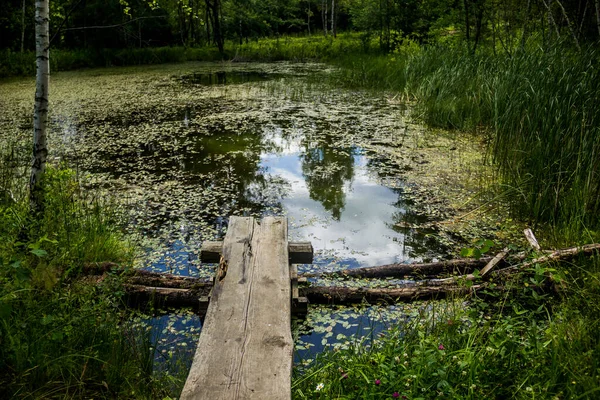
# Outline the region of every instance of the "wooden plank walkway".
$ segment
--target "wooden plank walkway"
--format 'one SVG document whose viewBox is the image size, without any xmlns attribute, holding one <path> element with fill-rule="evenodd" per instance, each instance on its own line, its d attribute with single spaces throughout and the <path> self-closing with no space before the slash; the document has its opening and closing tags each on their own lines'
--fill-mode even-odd
<svg viewBox="0 0 600 400">
<path fill-rule="evenodd" d="M 222 249 L 222 254 L 213 290 L 191 370 L 181 395 L 181 399 L 240 399 L 283 400 L 291 398 L 291 377 L 293 344 L 291 334 L 291 297 L 287 221 L 285 217 L 268 217 L 259 222 L 252 218 L 231 217 Z"/>
</svg>

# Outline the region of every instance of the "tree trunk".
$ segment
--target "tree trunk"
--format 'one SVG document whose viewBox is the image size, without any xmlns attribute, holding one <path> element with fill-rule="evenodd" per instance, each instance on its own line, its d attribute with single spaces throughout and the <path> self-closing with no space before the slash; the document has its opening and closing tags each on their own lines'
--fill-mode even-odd
<svg viewBox="0 0 600 400">
<path fill-rule="evenodd" d="M 24 51 L 25 30 L 25 21 L 26 5 L 26 1 L 24 0 L 22 2 L 22 19 L 21 23 L 22 27 L 21 38 L 21 45 L 20 52 L 23 53 Z"/>
<path fill-rule="evenodd" d="M 566 22 L 567 22 L 567 26 L 568 26 L 572 36 L 575 44 L 578 50 L 582 50 L 581 49 L 578 38 L 568 17 L 567 13 L 560 0 L 556 0 L 557 3 L 561 9 Z"/>
<path fill-rule="evenodd" d="M 475 17 L 476 21 L 476 29 L 474 41 L 473 53 L 475 53 L 479 43 L 481 37 L 482 31 L 483 22 L 485 6 L 485 0 L 478 0 L 477 5 Z"/>
<path fill-rule="evenodd" d="M 322 0 L 322 21 L 323 25 L 324 35 L 327 36 L 328 32 L 328 5 L 327 0 Z"/>
<path fill-rule="evenodd" d="M 310 18 L 311 14 L 310 5 L 310 0 L 308 0 L 307 3 L 307 21 L 308 35 L 311 36 Z"/>
<path fill-rule="evenodd" d="M 560 34 L 558 26 L 555 20 L 552 12 L 552 8 L 553 0 L 548 0 L 547 4 L 545 0 L 542 0 L 546 7 L 548 11 L 547 15 L 548 21 L 548 26 L 552 25 L 554 26 L 558 41 L 559 39 L 560 41 Z M 550 29 L 549 31 L 549 37 L 550 35 Z"/>
<path fill-rule="evenodd" d="M 468 43 L 470 40 L 470 28 L 469 11 L 468 0 L 463 0 L 464 7 L 465 11 L 465 15 L 466 33 L 466 39 Z"/>
<path fill-rule="evenodd" d="M 195 1 L 191 0 L 189 2 L 190 8 L 190 12 L 189 17 L 191 42 L 192 46 L 198 43 L 196 38 L 197 37 L 196 30 L 196 23 L 195 18 L 196 14 L 195 5 Z"/>
<path fill-rule="evenodd" d="M 331 9 L 331 31 L 334 38 L 336 37 L 335 17 L 335 0 L 332 0 Z"/>
<path fill-rule="evenodd" d="M 525 45 L 527 40 L 529 20 L 529 16 L 531 13 L 531 0 L 528 0 L 527 5 L 527 10 L 526 15 L 523 19 L 523 23 L 521 43 L 521 49 L 523 50 L 525 49 Z"/>
<path fill-rule="evenodd" d="M 36 88 L 34 112 L 33 159 L 30 180 L 30 202 L 33 209 L 40 212 L 43 208 L 43 190 L 41 186 L 41 181 L 45 170 L 48 151 L 47 150 L 47 143 L 46 134 L 48 114 L 49 78 L 49 0 L 36 0 L 35 22 L 36 42 Z"/>
<path fill-rule="evenodd" d="M 206 29 L 206 33 L 207 43 L 210 44 L 211 40 L 211 23 L 210 10 L 207 3 L 206 4 L 205 15 Z"/>
<path fill-rule="evenodd" d="M 220 0 L 214 0 L 212 5 L 213 19 L 213 36 L 217 45 L 220 54 L 223 55 L 224 51 L 224 38 L 221 31 L 220 10 Z"/>
<path fill-rule="evenodd" d="M 600 0 L 595 0 L 595 6 L 597 22 L 597 26 L 599 38 L 600 41 Z"/>
</svg>

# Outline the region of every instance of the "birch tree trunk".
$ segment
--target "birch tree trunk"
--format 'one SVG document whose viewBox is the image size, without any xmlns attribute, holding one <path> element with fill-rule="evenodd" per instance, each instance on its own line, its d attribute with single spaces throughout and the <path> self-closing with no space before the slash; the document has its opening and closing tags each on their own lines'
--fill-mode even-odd
<svg viewBox="0 0 600 400">
<path fill-rule="evenodd" d="M 322 19 L 323 25 L 324 35 L 327 36 L 328 28 L 328 11 L 327 9 L 328 5 L 327 0 L 322 0 Z"/>
<path fill-rule="evenodd" d="M 331 9 L 331 32 L 334 38 L 336 37 L 335 20 L 335 0 L 332 0 Z"/>
<path fill-rule="evenodd" d="M 30 180 L 30 202 L 34 210 L 41 210 L 43 206 L 43 191 L 41 185 L 41 181 L 46 165 L 47 153 L 48 155 L 46 134 L 48 114 L 49 72 L 49 0 L 36 0 L 35 21 L 36 47 L 36 88 L 34 112 L 33 159 Z"/>
</svg>

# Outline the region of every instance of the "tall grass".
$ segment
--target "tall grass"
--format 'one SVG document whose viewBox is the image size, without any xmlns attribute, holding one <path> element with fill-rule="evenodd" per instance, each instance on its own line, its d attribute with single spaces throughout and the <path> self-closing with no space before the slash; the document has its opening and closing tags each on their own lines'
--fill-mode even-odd
<svg viewBox="0 0 600 400">
<path fill-rule="evenodd" d="M 586 229 L 600 229 L 600 219 L 596 217 L 600 209 L 600 107 L 600 70 L 596 67 L 600 61 L 600 55 L 597 49 L 589 47 L 580 52 L 560 46 L 545 50 L 533 46 L 512 55 L 484 53 L 473 54 L 465 47 L 429 46 L 416 51 L 400 49 L 397 54 L 373 57 L 352 55 L 335 62 L 342 68 L 333 80 L 344 85 L 391 90 L 417 100 L 416 113 L 428 124 L 449 129 L 478 130 L 488 138 L 492 155 L 520 217 L 536 222 L 546 222 L 565 228 L 564 232 L 575 232 L 574 238 Z"/>
<path fill-rule="evenodd" d="M 350 347 L 323 352 L 307 365 L 300 363 L 295 368 L 292 396 L 296 399 L 324 399 L 335 398 L 386 399 L 391 398 L 414 399 L 446 398 L 453 399 L 524 399 L 543 398 L 588 399 L 597 398 L 600 391 L 600 347 L 599 314 L 600 286 L 599 282 L 600 258 L 578 261 L 582 268 L 565 282 L 569 288 L 566 302 L 552 302 L 549 297 L 524 286 L 525 282 L 548 280 L 548 272 L 562 269 L 556 265 L 540 267 L 525 274 L 524 279 L 517 281 L 513 290 L 490 301 L 471 298 L 465 308 L 465 299 L 457 299 L 444 303 L 431 302 L 392 326 L 371 345 L 366 345 L 363 339 L 357 337 Z"/>
<path fill-rule="evenodd" d="M 73 171 L 50 167 L 43 181 L 45 196 L 44 212 L 36 215 L 30 213 L 26 187 L 28 158 L 19 147 L 6 145 L 0 149 L 0 385 L 2 398 L 161 398 L 167 394 L 166 386 L 153 373 L 154 352 L 151 346 L 149 332 L 128 324 L 129 312 L 120 307 L 122 289 L 120 276 L 112 275 L 101 281 L 81 279 L 79 273 L 86 262 L 111 261 L 127 265 L 132 263 L 133 248 L 120 232 L 117 216 L 108 205 L 82 190 Z"/>
</svg>

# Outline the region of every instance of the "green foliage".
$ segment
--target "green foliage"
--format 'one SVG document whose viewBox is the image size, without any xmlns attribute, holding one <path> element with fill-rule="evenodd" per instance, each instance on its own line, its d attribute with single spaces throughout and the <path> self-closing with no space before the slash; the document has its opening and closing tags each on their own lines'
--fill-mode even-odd
<svg viewBox="0 0 600 400">
<path fill-rule="evenodd" d="M 478 239 L 473 243 L 473 247 L 463 248 L 460 253 L 461 257 L 466 257 L 478 259 L 482 257 L 483 255 L 489 253 L 490 249 L 494 247 L 494 242 L 490 240 Z"/>
<path fill-rule="evenodd" d="M 486 299 L 471 299 L 466 307 L 464 300 L 453 300 L 446 304 L 433 302 L 425 305 L 385 331 L 372 343 L 357 337 L 349 348 L 340 347 L 318 355 L 315 361 L 301 362 L 294 370 L 293 397 L 297 399 L 374 399 L 391 398 L 426 399 L 440 396 L 455 399 L 508 398 L 596 398 L 600 385 L 599 361 L 600 336 L 598 332 L 600 295 L 600 258 L 590 260 L 577 260 L 577 273 L 566 280 L 568 289 L 563 302 L 550 302 L 548 295 L 539 291 L 544 282 L 550 282 L 549 273 L 553 270 L 553 279 L 564 269 L 541 266 L 526 273 L 506 295 L 488 293 Z"/>
<path fill-rule="evenodd" d="M 122 291 L 120 276 L 112 275 L 100 282 L 92 279 L 88 284 L 79 279 L 78 272 L 85 263 L 99 261 L 114 261 L 126 266 L 132 263 L 132 247 L 118 230 L 117 216 L 108 205 L 81 189 L 73 170 L 49 168 L 44 180 L 45 200 L 43 215 L 32 215 L 29 210 L 27 194 L 16 190 L 24 185 L 24 176 L 20 174 L 18 149 L 0 151 L 1 193 L 9 193 L 0 200 L 0 382 L 3 397 L 36 398 L 152 398 L 167 393 L 153 371 L 154 353 L 147 330 L 135 328 L 128 323 L 129 313 L 120 308 Z"/>
<path fill-rule="evenodd" d="M 595 105 L 600 101 L 600 77 L 597 68 L 591 67 L 599 62 L 598 52 L 592 46 L 577 53 L 562 45 L 544 51 L 538 47 L 529 47 L 514 54 L 500 53 L 496 54 L 474 53 L 464 46 L 435 46 L 416 48 L 408 46 L 400 48 L 395 54 L 379 57 L 351 55 L 336 61 L 341 68 L 332 78 L 343 85 L 388 90 L 401 93 L 407 98 L 417 99 L 417 115 L 430 125 L 449 129 L 474 130 L 481 132 L 489 142 L 491 154 L 502 176 L 515 210 L 520 217 L 538 222 L 547 222 L 579 234 L 586 229 L 596 230 L 600 221 L 596 216 L 600 210 L 600 177 L 598 173 L 600 148 L 600 113 Z"/>
</svg>

